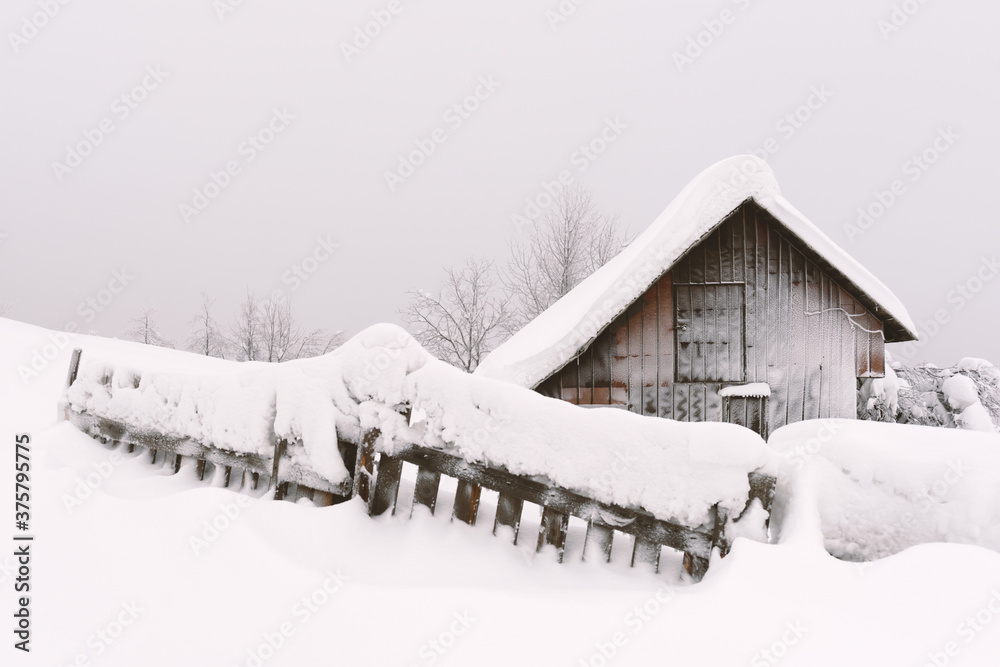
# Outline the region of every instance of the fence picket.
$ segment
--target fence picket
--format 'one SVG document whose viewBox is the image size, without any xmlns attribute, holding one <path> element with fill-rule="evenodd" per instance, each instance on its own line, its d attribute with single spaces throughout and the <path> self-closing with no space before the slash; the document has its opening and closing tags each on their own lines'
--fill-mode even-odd
<svg viewBox="0 0 1000 667">
<path fill-rule="evenodd" d="M 433 516 L 435 510 L 440 481 L 441 473 L 424 467 L 419 467 L 415 484 L 413 502 L 411 509 L 411 517 L 413 509 L 418 505 L 422 505 L 428 508 Z"/>
<path fill-rule="evenodd" d="M 453 518 L 464 522 L 470 525 L 475 525 L 477 518 L 479 503 L 481 492 L 481 486 L 460 479 L 456 490 L 455 501 L 453 511 Z"/>
<path fill-rule="evenodd" d="M 543 512 L 539 533 L 536 551 L 540 551 L 546 546 L 554 546 L 557 551 L 557 561 L 561 563 L 563 559 L 568 528 L 569 516 L 546 507 Z"/>
<path fill-rule="evenodd" d="M 662 545 L 658 543 L 636 536 L 634 542 L 632 559 L 631 564 L 634 568 L 637 564 L 645 564 L 652 565 L 654 572 L 658 572 L 659 563 L 662 550 Z"/>
<path fill-rule="evenodd" d="M 502 492 L 499 495 L 497 509 L 493 531 L 496 536 L 498 526 L 505 526 L 513 529 L 513 542 L 516 546 L 523 507 L 523 500 Z"/>
<path fill-rule="evenodd" d="M 585 540 L 583 554 L 583 560 L 587 561 L 593 558 L 602 560 L 605 562 L 610 562 L 613 543 L 614 531 L 611 527 L 589 520 Z"/>
<path fill-rule="evenodd" d="M 370 516 L 378 516 L 389 510 L 394 515 L 403 464 L 403 460 L 382 454 L 379 458 L 374 488 L 368 508 Z"/>
</svg>

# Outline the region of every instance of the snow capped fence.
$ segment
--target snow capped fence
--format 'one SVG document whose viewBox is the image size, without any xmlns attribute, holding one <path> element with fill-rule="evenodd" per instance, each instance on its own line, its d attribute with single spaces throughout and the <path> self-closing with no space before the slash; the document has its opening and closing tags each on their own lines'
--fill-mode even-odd
<svg viewBox="0 0 1000 667">
<path fill-rule="evenodd" d="M 510 528 L 516 541 L 524 502 L 535 503 L 543 509 L 537 549 L 553 546 L 562 561 L 570 515 L 588 522 L 585 558 L 609 558 L 614 530 L 633 536 L 632 562 L 658 563 L 662 545 L 683 551 L 688 572 L 699 579 L 714 548 L 725 554 L 734 534 L 766 536 L 765 526 L 774 490 L 774 452 L 751 430 L 725 423 L 685 423 L 649 418 L 614 409 L 583 409 L 504 382 L 468 375 L 429 356 L 404 330 L 383 324 L 360 333 L 332 354 L 300 362 L 205 367 L 205 374 L 143 372 L 95 360 L 81 366 L 75 353 L 62 409 L 64 417 L 90 436 L 149 449 L 154 462 L 160 454 L 172 456 L 175 472 L 184 456 L 197 459 L 200 477 L 211 463 L 228 486 L 234 468 L 243 473 L 241 483 L 273 487 L 275 499 L 309 497 L 317 504 L 333 504 L 359 495 L 373 517 L 394 510 L 404 462 L 418 467 L 413 503 L 435 510 L 441 474 L 459 480 L 452 518 L 475 524 L 482 488 L 500 492 L 494 529 Z"/>
<path fill-rule="evenodd" d="M 470 525 L 476 524 L 481 491 L 484 487 L 500 493 L 492 532 L 496 535 L 502 527 L 512 531 L 513 541 L 517 542 L 524 502 L 534 503 L 543 509 L 536 550 L 553 547 L 559 561 L 563 560 L 570 515 L 588 521 L 583 558 L 610 561 L 615 530 L 634 537 L 632 564 L 646 563 L 658 568 L 662 547 L 666 546 L 684 552 L 684 567 L 695 579 L 700 579 L 707 569 L 713 549 L 718 549 L 723 557 L 728 553 L 731 541 L 727 532 L 730 511 L 717 504 L 712 507 L 710 520 L 698 527 L 690 527 L 662 520 L 641 509 L 629 509 L 598 501 L 567 489 L 471 462 L 443 451 L 415 446 L 390 455 L 381 453 L 377 467 L 372 466 L 380 433 L 374 430 L 368 432 L 359 451 L 355 491 L 367 503 L 370 516 L 377 516 L 395 509 L 403 461 L 418 466 L 413 506 L 422 505 L 434 514 L 441 475 L 447 475 L 459 481 L 451 517 Z M 750 492 L 745 511 L 756 504 L 765 509 L 770 507 L 774 492 L 774 477 L 758 472 L 749 474 Z"/>
</svg>

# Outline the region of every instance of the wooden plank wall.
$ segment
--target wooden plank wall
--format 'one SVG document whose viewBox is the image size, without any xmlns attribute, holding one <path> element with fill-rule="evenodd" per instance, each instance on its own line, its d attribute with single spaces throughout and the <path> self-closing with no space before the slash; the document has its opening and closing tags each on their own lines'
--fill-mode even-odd
<svg viewBox="0 0 1000 667">
<path fill-rule="evenodd" d="M 745 295 L 746 382 L 768 382 L 773 392 L 767 403 L 769 431 L 799 420 L 826 417 L 854 418 L 858 377 L 884 374 L 884 342 L 880 334 L 868 334 L 862 328 L 881 332 L 883 323 L 791 241 L 781 225 L 772 216 L 753 202 L 746 202 L 678 262 L 600 334 L 590 347 L 537 388 L 541 393 L 578 404 L 617 405 L 642 414 L 660 416 L 685 421 L 722 421 L 721 382 L 679 383 L 675 381 L 674 284 L 743 283 Z"/>
</svg>

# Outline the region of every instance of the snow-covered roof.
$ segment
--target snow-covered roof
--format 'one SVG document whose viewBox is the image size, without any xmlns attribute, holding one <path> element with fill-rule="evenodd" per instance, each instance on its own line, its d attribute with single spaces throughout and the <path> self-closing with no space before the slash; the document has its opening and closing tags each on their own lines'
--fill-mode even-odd
<svg viewBox="0 0 1000 667">
<path fill-rule="evenodd" d="M 891 342 L 917 339 L 916 330 L 904 306 L 892 292 L 781 196 L 778 185 L 767 163 L 752 155 L 730 157 L 706 169 L 683 189 L 656 220 L 624 250 L 487 356 L 475 373 L 534 388 L 587 347 L 597 335 L 690 250 L 747 199 L 751 199 L 775 217 L 796 239 L 829 265 L 828 269 L 884 320 L 886 341 Z"/>
</svg>

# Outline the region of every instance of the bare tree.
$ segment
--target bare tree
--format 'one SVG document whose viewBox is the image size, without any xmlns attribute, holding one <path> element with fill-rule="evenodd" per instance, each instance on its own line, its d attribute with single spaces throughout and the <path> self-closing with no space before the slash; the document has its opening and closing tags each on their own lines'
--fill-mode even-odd
<svg viewBox="0 0 1000 667">
<path fill-rule="evenodd" d="M 281 293 L 276 293 L 264 302 L 249 292 L 241 307 L 236 323 L 232 329 L 231 341 L 240 360 L 261 361 L 276 363 L 326 354 L 336 348 L 343 340 L 342 332 L 329 333 L 322 329 L 304 330 L 297 320 L 289 303 Z"/>
<path fill-rule="evenodd" d="M 188 322 L 197 327 L 187 341 L 187 349 L 196 353 L 214 357 L 225 358 L 227 342 L 226 338 L 217 322 L 211 314 L 211 309 L 216 301 L 203 292 L 202 297 L 202 303 L 199 313 Z"/>
<path fill-rule="evenodd" d="M 486 260 L 470 259 L 463 267 L 447 269 L 445 283 L 439 295 L 421 291 L 410 292 L 410 302 L 401 314 L 408 323 L 414 336 L 426 349 L 439 358 L 469 372 L 475 370 L 481 360 L 499 341 L 502 335 L 502 326 L 509 312 L 507 301 L 496 293 L 497 282 L 494 264 Z"/>
<path fill-rule="evenodd" d="M 173 342 L 167 339 L 160 334 L 159 327 L 153 316 L 155 309 L 148 308 L 139 315 L 129 318 L 130 326 L 125 333 L 125 337 L 130 340 L 150 345 L 173 348 L 174 346 Z"/>
<path fill-rule="evenodd" d="M 241 361 L 254 361 L 259 359 L 262 345 L 261 336 L 260 305 L 256 296 L 248 291 L 246 296 L 242 303 L 236 320 L 230 331 L 230 341 L 237 359 Z"/>
<path fill-rule="evenodd" d="M 342 331 L 331 335 L 322 329 L 306 330 L 301 327 L 293 314 L 290 302 L 279 292 L 261 304 L 260 312 L 261 324 L 261 361 L 279 362 L 322 355 L 336 348 L 342 341 Z"/>
<path fill-rule="evenodd" d="M 566 189 L 546 212 L 520 237 L 510 243 L 511 256 L 503 275 L 502 280 L 511 302 L 513 311 L 505 326 L 511 334 L 542 312 L 621 251 L 630 240 L 619 230 L 618 215 L 610 216 L 600 211 L 593 200 L 591 193 L 580 186 L 573 186 Z"/>
</svg>

